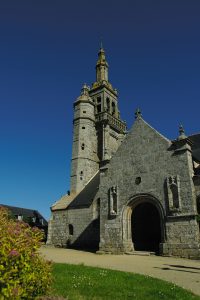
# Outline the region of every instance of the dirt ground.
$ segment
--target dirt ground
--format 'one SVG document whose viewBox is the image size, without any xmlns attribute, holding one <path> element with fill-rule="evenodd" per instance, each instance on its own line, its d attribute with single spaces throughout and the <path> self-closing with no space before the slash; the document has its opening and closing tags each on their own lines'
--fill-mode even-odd
<svg viewBox="0 0 200 300">
<path fill-rule="evenodd" d="M 191 260 L 178 258 L 155 256 L 131 255 L 117 255 L 101 254 L 101 255 L 89 252 L 75 250 L 69 249 L 65 249 L 55 248 L 47 246 L 43 246 L 40 250 L 41 254 L 45 256 L 45 258 L 54 262 L 63 263 L 75 264 L 79 264 L 83 263 L 85 265 L 112 269 L 142 274 L 161 279 L 172 282 L 186 289 L 191 290 L 194 294 L 200 295 L 200 261 Z"/>
</svg>

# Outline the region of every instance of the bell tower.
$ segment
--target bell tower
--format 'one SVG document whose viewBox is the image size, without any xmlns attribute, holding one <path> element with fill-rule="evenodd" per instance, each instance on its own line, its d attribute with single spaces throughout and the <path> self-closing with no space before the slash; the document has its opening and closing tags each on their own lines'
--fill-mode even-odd
<svg viewBox="0 0 200 300">
<path fill-rule="evenodd" d="M 120 112 L 118 106 L 118 94 L 116 89 L 114 89 L 108 79 L 108 70 L 109 66 L 106 60 L 105 51 L 101 45 L 100 49 L 98 53 L 98 59 L 96 65 L 96 81 L 92 84 L 92 88 L 90 89 L 89 94 L 92 99 L 95 106 L 95 121 L 97 133 L 98 145 L 98 156 L 101 162 L 114 154 L 123 139 L 125 135 L 126 129 L 126 123 L 120 119 Z"/>
<path fill-rule="evenodd" d="M 71 168 L 71 185 L 70 189 L 72 193 L 77 193 L 82 190 L 87 183 L 95 174 L 99 169 L 103 161 L 110 159 L 112 155 L 116 152 L 124 137 L 126 132 L 126 123 L 121 120 L 118 105 L 118 94 L 116 89 L 114 89 L 108 79 L 108 65 L 103 47 L 101 45 L 98 55 L 98 59 L 96 65 L 96 81 L 93 83 L 91 88 L 84 84 L 80 95 L 74 103 L 73 136 L 73 140 Z"/>
</svg>

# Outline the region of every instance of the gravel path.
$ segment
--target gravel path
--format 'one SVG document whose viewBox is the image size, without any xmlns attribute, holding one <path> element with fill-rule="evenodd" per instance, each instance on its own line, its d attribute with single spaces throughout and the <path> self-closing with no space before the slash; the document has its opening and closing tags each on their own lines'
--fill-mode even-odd
<svg viewBox="0 0 200 300">
<path fill-rule="evenodd" d="M 46 259 L 56 262 L 74 264 L 78 264 L 82 263 L 88 266 L 93 266 L 112 269 L 148 275 L 157 278 L 172 282 L 182 287 L 192 291 L 194 293 L 200 295 L 200 261 L 196 261 L 192 260 L 170 257 L 152 256 L 130 255 L 111 255 L 107 254 L 100 255 L 93 253 L 82 251 L 67 249 L 55 248 L 47 246 L 43 246 L 40 251 L 44 255 Z"/>
</svg>

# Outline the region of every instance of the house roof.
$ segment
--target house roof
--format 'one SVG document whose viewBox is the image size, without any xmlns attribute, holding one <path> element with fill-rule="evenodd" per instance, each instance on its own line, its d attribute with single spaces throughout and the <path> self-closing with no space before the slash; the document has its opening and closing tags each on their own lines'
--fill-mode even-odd
<svg viewBox="0 0 200 300">
<path fill-rule="evenodd" d="M 12 206 L 1 204 L 0 205 L 0 206 L 8 208 L 12 213 L 14 215 L 22 215 L 24 217 L 32 217 L 30 218 L 37 217 L 39 219 L 43 219 L 44 225 L 44 226 L 48 225 L 48 223 L 44 217 L 36 210 L 23 208 L 19 207 Z"/>
<path fill-rule="evenodd" d="M 98 191 L 99 186 L 100 182 L 100 172 L 98 171 L 88 182 L 86 186 L 77 194 L 72 194 L 63 196 L 63 197 L 54 204 L 51 208 L 52 211 L 58 210 L 62 210 L 67 208 L 70 209 L 81 208 L 90 206 Z"/>
<path fill-rule="evenodd" d="M 192 148 L 192 152 L 194 159 L 200 162 L 200 134 L 196 134 L 192 135 L 188 137 L 192 142 L 193 143 Z"/>
</svg>

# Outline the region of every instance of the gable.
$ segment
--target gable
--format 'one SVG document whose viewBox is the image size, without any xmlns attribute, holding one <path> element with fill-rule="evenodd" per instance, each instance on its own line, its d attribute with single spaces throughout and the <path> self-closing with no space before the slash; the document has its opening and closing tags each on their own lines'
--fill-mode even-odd
<svg viewBox="0 0 200 300">
<path fill-rule="evenodd" d="M 132 164 L 135 165 L 138 163 L 144 167 L 145 167 L 145 160 L 147 164 L 149 160 L 154 160 L 155 163 L 158 158 L 159 154 L 163 152 L 167 152 L 171 144 L 171 141 L 164 137 L 141 118 L 137 118 L 133 126 L 114 156 L 113 157 L 110 162 L 110 165 L 115 165 L 117 161 L 124 161 L 125 165 L 126 162 L 131 160 Z"/>
</svg>

